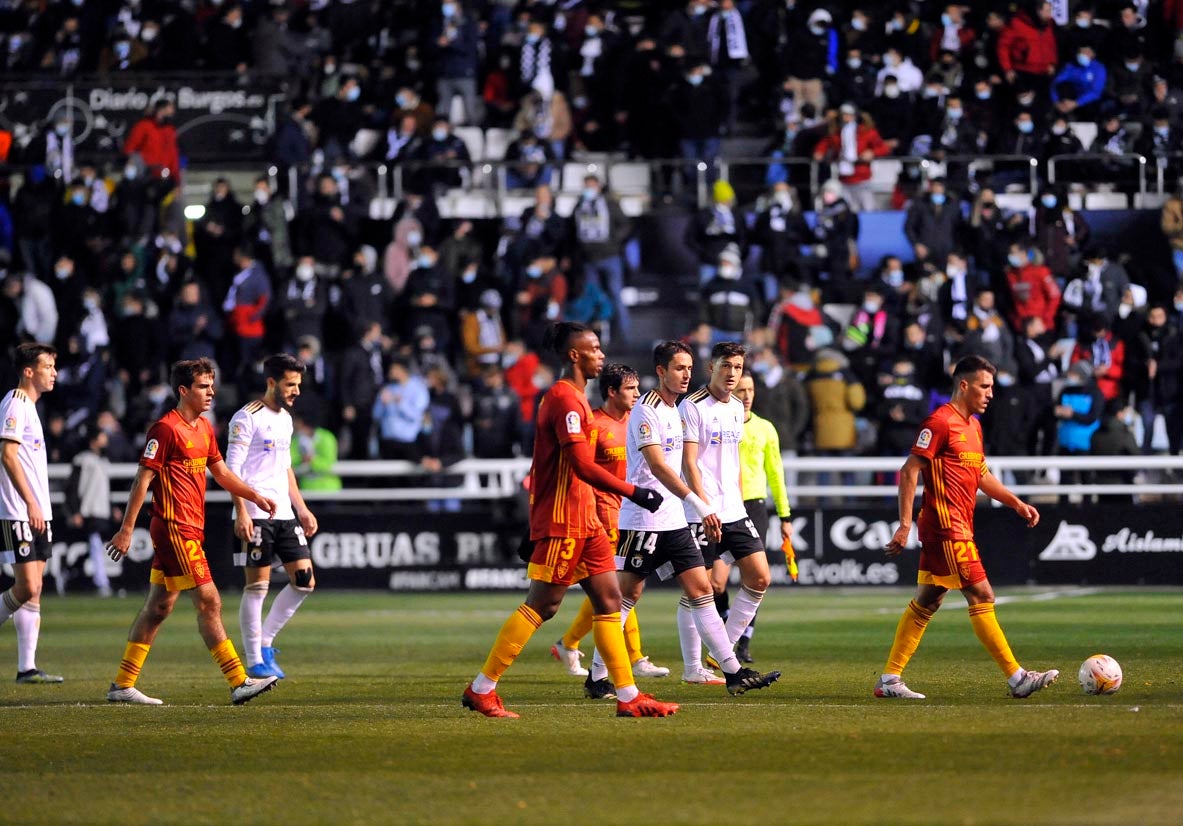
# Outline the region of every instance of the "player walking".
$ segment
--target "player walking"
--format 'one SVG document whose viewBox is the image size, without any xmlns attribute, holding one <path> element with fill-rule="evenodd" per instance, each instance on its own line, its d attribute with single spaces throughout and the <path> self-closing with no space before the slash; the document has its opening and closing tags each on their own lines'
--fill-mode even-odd
<svg viewBox="0 0 1183 826">
<path fill-rule="evenodd" d="M 128 551 L 139 512 L 149 491 L 153 492 L 150 534 L 154 550 L 149 594 L 131 628 L 122 661 L 107 696 L 108 701 L 160 706 L 161 700 L 147 696 L 135 686 L 151 646 L 164 620 L 170 615 L 181 591 L 189 591 L 197 613 L 198 629 L 210 653 L 231 686 L 231 701 L 238 706 L 271 689 L 278 678 L 251 679 L 246 673 L 231 640 L 226 636 L 221 617 L 221 601 L 203 549 L 206 470 L 231 494 L 249 499 L 269 516 L 276 512 L 276 503 L 244 483 L 224 462 L 209 422 L 201 414 L 210 409 L 214 395 L 214 364 L 208 358 L 176 362 L 170 370 L 170 385 L 178 395 L 177 406 L 150 427 L 120 528 L 108 545 L 109 557 L 118 562 Z"/>
<path fill-rule="evenodd" d="M 586 396 L 586 381 L 601 374 L 604 358 L 597 335 L 584 324 L 560 321 L 546 329 L 545 343 L 565 364 L 560 379 L 546 392 L 538 410 L 530 486 L 530 537 L 533 547 L 527 575 L 532 580 L 525 602 L 505 621 L 481 671 L 463 692 L 462 705 L 490 717 L 518 717 L 505 708 L 495 689 L 498 682 L 542 622 L 554 616 L 568 587 L 578 581 L 594 604 L 593 637 L 604 655 L 617 687 L 617 716 L 667 716 L 678 711 L 678 704 L 660 702 L 637 690 L 627 655 L 621 623 L 621 600 L 611 546 L 597 515 L 593 488 L 604 488 L 625 497 L 638 506 L 653 512 L 661 505 L 662 496 L 651 489 L 623 482 L 595 464 L 589 439 L 592 415 Z"/>
<path fill-rule="evenodd" d="M 623 481 L 626 471 L 627 418 L 639 396 L 639 377 L 633 369 L 623 364 L 610 363 L 605 366 L 598 379 L 603 404 L 593 412 L 591 438 L 596 463 Z M 578 647 L 581 639 L 591 631 L 594 611 L 590 599 L 585 597 L 576 616 L 565 634 L 551 648 L 552 656 L 566 665 L 569 674 L 573 676 L 588 676 L 588 670 L 579 663 L 583 655 Z M 624 625 L 625 641 L 634 677 L 663 677 L 669 675 L 669 669 L 654 664 L 643 654 L 637 612 L 630 611 Z M 612 549 L 616 547 L 618 539 L 618 521 L 622 497 L 618 494 L 596 488 L 595 495 L 598 515 L 608 534 Z"/>
<path fill-rule="evenodd" d="M 252 502 L 238 495 L 233 496 L 235 514 L 234 533 L 242 542 L 234 557 L 235 564 L 244 569 L 245 585 L 239 613 L 248 676 L 285 678 L 275 659 L 274 640 L 316 585 L 307 539 L 317 533 L 317 521 L 303 499 L 291 466 L 292 418 L 289 411 L 299 394 L 305 365 L 291 355 L 279 354 L 268 357 L 263 364 L 266 389 L 261 399 L 246 404 L 230 420 L 226 466 L 252 488 L 278 503 L 274 520 Z M 271 567 L 275 559 L 282 563 L 290 581 L 274 600 L 264 622 L 261 612 L 268 592 Z"/>
<path fill-rule="evenodd" d="M 1026 671 L 1016 660 L 995 616 L 995 597 L 974 542 L 974 507 L 978 490 L 1017 512 L 1031 528 L 1038 524 L 1039 512 L 1014 494 L 989 472 L 985 461 L 981 425 L 975 417 L 983 413 L 992 399 L 995 366 L 979 356 L 967 356 L 958 361 L 953 370 L 954 389 L 950 401 L 930 415 L 922 424 L 917 439 L 899 474 L 899 527 L 885 549 L 890 558 L 901 554 L 911 531 L 917 480 L 923 475 L 924 489 L 918 527 L 921 546 L 917 593 L 901 616 L 885 669 L 874 688 L 875 697 L 921 699 L 926 696 L 908 688 L 900 677 L 917 648 L 925 629 L 949 590 L 960 590 L 967 601 L 973 631 L 1006 676 L 1012 697 L 1025 698 L 1053 683 L 1060 676 L 1058 670 Z"/>
<path fill-rule="evenodd" d="M 43 394 L 53 390 L 56 378 L 56 350 L 49 345 L 26 343 L 16 347 L 15 366 L 19 373 L 18 387 L 8 392 L 0 403 L 0 459 L 4 471 L 0 475 L 0 562 L 13 564 L 14 584 L 0 596 L 0 626 L 12 617 L 16 632 L 18 652 L 17 683 L 42 684 L 63 682 L 63 676 L 47 674 L 35 665 L 40 626 L 40 597 L 45 566 L 52 555 L 52 516 L 48 478 L 48 466 L 43 430 L 35 405 Z"/>
<path fill-rule="evenodd" d="M 683 459 L 683 428 L 676 402 L 689 385 L 694 360 L 690 348 L 680 341 L 667 341 L 654 348 L 654 364 L 659 386 L 643 396 L 630 415 L 627 448 L 627 481 L 645 487 L 654 487 L 666 498 L 655 512 L 645 512 L 629 503 L 622 504 L 617 558 L 624 611 L 631 610 L 641 596 L 646 578 L 652 573 L 676 577 L 683 590 L 688 616 L 695 626 L 696 652 L 704 640 L 725 673 L 725 681 L 700 667 L 698 672 L 683 671 L 683 681 L 698 684 L 725 684 L 731 695 L 766 687 L 779 678 L 780 672 L 761 673 L 741 666 L 732 651 L 722 619 L 715 608 L 712 591 L 702 554 L 691 533 L 682 504 L 688 505 L 709 534 L 717 541 L 721 525 L 715 503 L 708 503 L 688 487 L 677 474 Z M 592 678 L 597 677 L 597 663 L 593 662 Z"/>
<path fill-rule="evenodd" d="M 713 347 L 708 368 L 708 384 L 685 397 L 678 407 L 684 427 L 683 474 L 688 487 L 699 497 L 712 502 L 718 510 L 717 538 L 711 538 L 708 521 L 700 518 L 691 506 L 684 507 L 685 515 L 698 539 L 706 564 L 711 567 L 717 559 L 727 564 L 737 563 L 741 574 L 741 588 L 725 622 L 730 652 L 757 611 L 771 579 L 763 537 L 748 516 L 742 489 L 739 445 L 744 435 L 745 405 L 732 394 L 743 372 L 745 348 L 737 342 L 720 342 Z M 686 674 L 702 673 L 701 644 L 688 599 L 683 599 L 679 604 L 678 623 Z"/>
<path fill-rule="evenodd" d="M 792 528 L 778 433 L 772 423 L 751 411 L 755 396 L 755 383 L 752 373 L 745 368 L 732 394 L 742 402 L 744 411 L 743 437 L 739 446 L 741 469 L 742 496 L 747 515 L 763 544 L 768 534 L 769 522 L 766 498 L 770 490 L 779 521 L 782 544 L 791 541 Z M 716 606 L 725 621 L 729 618 L 729 605 L 727 587 L 731 565 L 722 558 L 716 558 L 712 566 L 711 579 L 715 594 Z M 757 619 L 754 615 L 737 642 L 735 652 L 741 663 L 753 663 L 749 647 Z"/>
</svg>

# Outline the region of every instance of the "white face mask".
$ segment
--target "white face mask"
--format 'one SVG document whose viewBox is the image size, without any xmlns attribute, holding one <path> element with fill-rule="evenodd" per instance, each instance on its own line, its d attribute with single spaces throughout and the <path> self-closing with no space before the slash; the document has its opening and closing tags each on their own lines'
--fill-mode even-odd
<svg viewBox="0 0 1183 826">
<path fill-rule="evenodd" d="M 893 85 L 884 87 L 884 96 L 890 99 L 897 99 L 900 95 L 900 90 L 898 86 Z"/>
<path fill-rule="evenodd" d="M 1120 318 L 1127 318 L 1131 313 L 1133 309 L 1132 305 L 1121 303 L 1118 308 L 1118 314 Z"/>
<path fill-rule="evenodd" d="M 740 272 L 739 268 L 731 264 L 724 264 L 719 266 L 718 273 L 721 278 L 729 280 L 736 280 L 740 277 Z"/>
<path fill-rule="evenodd" d="M 792 196 L 787 192 L 780 192 L 775 195 L 775 202 L 784 210 L 791 210 L 792 206 Z"/>
<path fill-rule="evenodd" d="M 301 264 L 296 269 L 296 278 L 302 282 L 308 282 L 315 276 L 315 269 L 314 265 L 306 264 Z"/>
</svg>

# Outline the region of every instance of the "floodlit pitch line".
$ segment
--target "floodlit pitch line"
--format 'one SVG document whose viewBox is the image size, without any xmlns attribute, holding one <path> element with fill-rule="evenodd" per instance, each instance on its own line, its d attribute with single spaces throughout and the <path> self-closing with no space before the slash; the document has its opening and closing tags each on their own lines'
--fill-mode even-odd
<svg viewBox="0 0 1183 826">
<path fill-rule="evenodd" d="M 1097 595 L 1104 592 L 1099 588 L 1073 588 L 1041 592 L 1033 594 L 1002 596 L 996 596 L 994 604 L 1001 604 L 1021 602 L 1032 602 L 1049 601 L 1057 599 Z M 968 608 L 968 603 L 964 607 Z"/>
</svg>

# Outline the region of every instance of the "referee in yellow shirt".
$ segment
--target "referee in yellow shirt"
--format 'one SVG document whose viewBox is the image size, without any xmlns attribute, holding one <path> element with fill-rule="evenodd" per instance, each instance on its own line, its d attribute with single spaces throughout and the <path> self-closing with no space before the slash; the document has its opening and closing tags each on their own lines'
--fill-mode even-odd
<svg viewBox="0 0 1183 826">
<path fill-rule="evenodd" d="M 743 403 L 745 414 L 744 434 L 739 446 L 740 451 L 742 492 L 748 517 L 762 539 L 767 538 L 769 523 L 766 496 L 770 489 L 780 523 L 782 542 L 791 539 L 791 511 L 787 495 L 779 438 L 773 423 L 751 412 L 755 391 L 754 377 L 746 367 L 733 394 Z M 730 565 L 716 559 L 711 574 L 717 608 L 725 621 L 729 610 L 727 587 Z M 736 644 L 735 654 L 742 664 L 753 662 L 749 649 L 755 623 L 754 617 Z"/>
</svg>

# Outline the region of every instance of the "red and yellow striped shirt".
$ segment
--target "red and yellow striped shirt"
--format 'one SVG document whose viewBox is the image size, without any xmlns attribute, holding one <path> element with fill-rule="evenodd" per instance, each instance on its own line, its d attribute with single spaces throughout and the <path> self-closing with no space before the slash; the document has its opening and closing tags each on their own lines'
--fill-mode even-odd
<svg viewBox="0 0 1183 826">
<path fill-rule="evenodd" d="M 980 477 L 989 471 L 985 460 L 981 425 L 975 417 L 964 418 L 952 404 L 945 404 L 932 413 L 923 423 L 911 453 L 929 460 L 922 469 L 924 487 L 922 505 L 918 525 L 919 538 L 922 544 L 952 540 L 973 539 L 974 511 Z"/>
<path fill-rule="evenodd" d="M 597 408 L 592 415 L 591 441 L 594 451 L 595 462 L 616 477 L 623 480 L 626 476 L 626 463 L 628 420 L 628 414 L 618 420 L 602 408 Z M 594 491 L 599 517 L 605 528 L 610 531 L 617 526 L 622 499 L 620 494 L 596 488 Z"/>
<path fill-rule="evenodd" d="M 548 537 L 582 538 L 602 533 L 603 529 L 596 513 L 596 502 L 593 488 L 576 476 L 569 458 L 562 450 L 565 445 L 588 441 L 592 426 L 592 412 L 585 393 L 566 380 L 559 380 L 546 392 L 538 409 L 530 489 L 530 522 L 531 538 L 536 540 Z"/>
<path fill-rule="evenodd" d="M 147 434 L 147 442 L 139 463 L 156 473 L 150 487 L 153 496 L 152 517 L 203 532 L 205 517 L 206 468 L 223 459 L 209 421 L 201 416 L 191 425 L 174 409 L 152 425 Z"/>
</svg>

